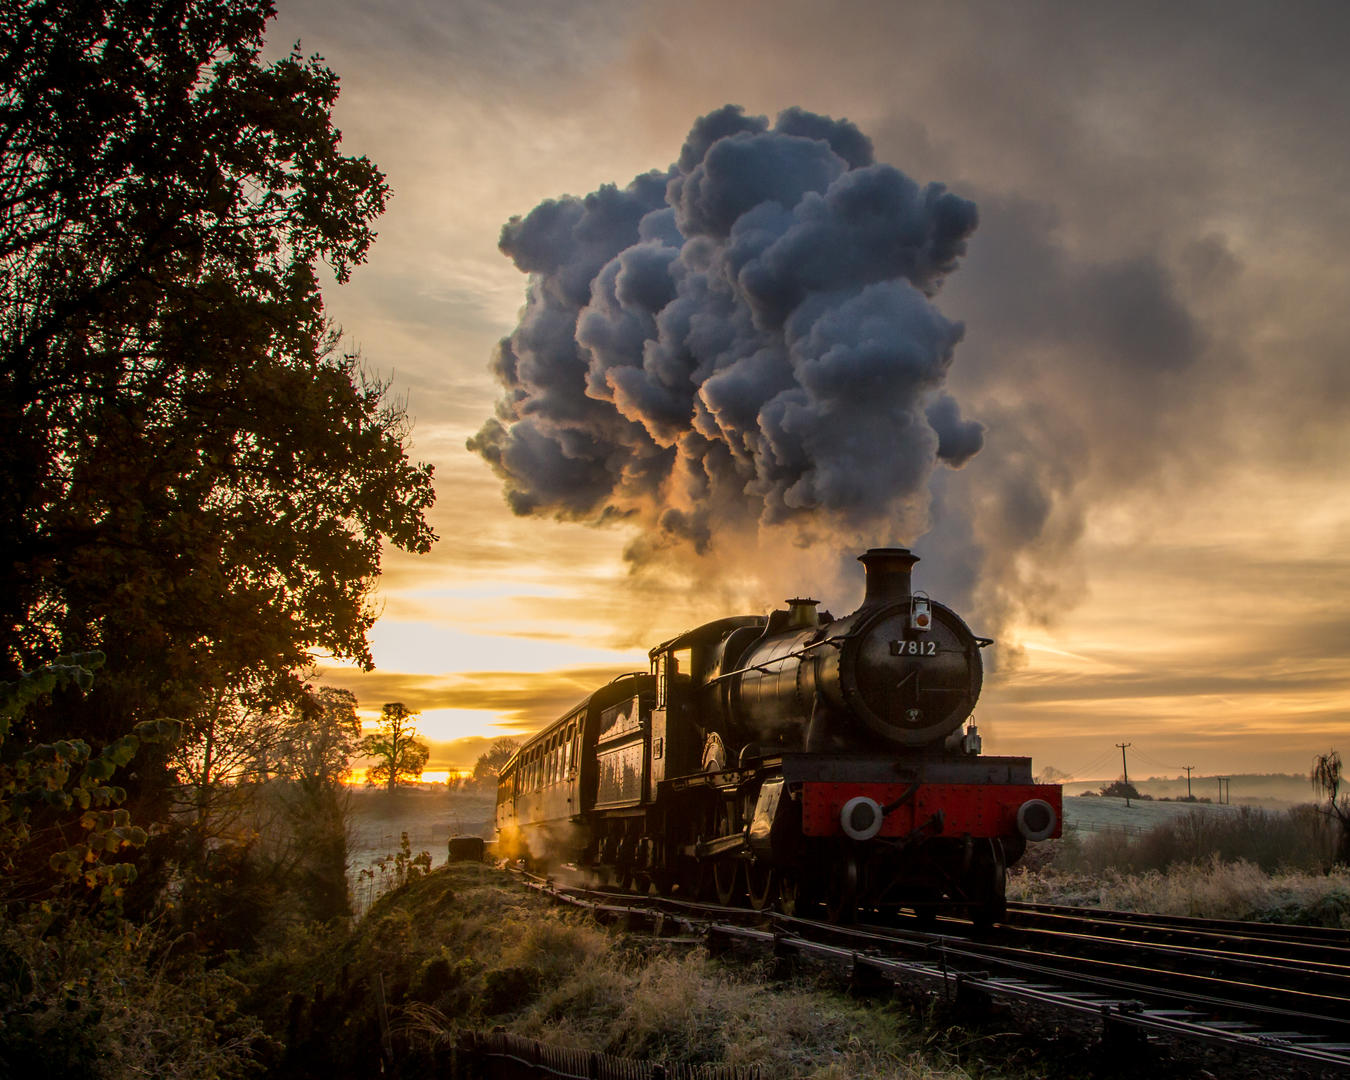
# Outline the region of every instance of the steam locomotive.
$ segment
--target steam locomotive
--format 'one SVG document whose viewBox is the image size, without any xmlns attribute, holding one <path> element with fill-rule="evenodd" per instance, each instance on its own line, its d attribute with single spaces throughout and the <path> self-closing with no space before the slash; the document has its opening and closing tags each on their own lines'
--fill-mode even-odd
<svg viewBox="0 0 1350 1080">
<path fill-rule="evenodd" d="M 1033 783 L 1030 758 L 982 756 L 977 727 L 968 721 L 981 690 L 983 638 L 975 637 L 957 613 L 910 587 L 916 555 L 903 548 L 873 548 L 858 558 L 866 570 L 866 596 L 857 611 L 836 620 L 813 599 L 797 598 L 767 616 L 731 616 L 700 626 L 650 649 L 650 671 L 617 677 L 521 746 L 500 772 L 496 809 L 498 854 L 548 864 L 573 863 L 628 886 L 796 914 L 819 911 L 839 922 L 862 910 L 909 909 L 926 921 L 943 912 L 963 913 L 985 926 L 1004 916 L 1006 869 L 1024 855 L 1027 843 L 1061 835 L 1061 787 Z"/>
</svg>

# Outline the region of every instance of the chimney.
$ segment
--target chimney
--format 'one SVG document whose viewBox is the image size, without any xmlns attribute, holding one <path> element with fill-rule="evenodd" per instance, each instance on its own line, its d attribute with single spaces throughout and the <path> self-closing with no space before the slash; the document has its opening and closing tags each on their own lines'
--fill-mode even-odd
<svg viewBox="0 0 1350 1080">
<path fill-rule="evenodd" d="M 920 558 L 906 548 L 873 548 L 857 558 L 864 564 L 866 575 L 866 590 L 862 607 L 866 607 L 910 601 L 911 596 L 911 569 Z"/>
<path fill-rule="evenodd" d="M 816 608 L 819 601 L 815 599 L 803 598 L 792 598 L 787 601 L 789 608 L 788 627 L 794 629 L 798 629 L 819 626 L 819 618 Z"/>
</svg>

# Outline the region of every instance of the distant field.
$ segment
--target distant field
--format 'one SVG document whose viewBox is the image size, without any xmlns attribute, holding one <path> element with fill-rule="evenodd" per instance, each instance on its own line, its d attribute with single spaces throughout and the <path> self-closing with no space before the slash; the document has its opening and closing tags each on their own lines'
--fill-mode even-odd
<svg viewBox="0 0 1350 1080">
<path fill-rule="evenodd" d="M 1068 830 L 1095 831 L 1107 829 L 1121 829 L 1144 832 L 1156 826 L 1197 811 L 1221 815 L 1237 813 L 1239 808 L 1233 805 L 1139 800 L 1131 800 L 1128 808 L 1124 799 L 1076 795 L 1066 795 L 1063 800 L 1065 825 Z"/>
<path fill-rule="evenodd" d="M 445 863 L 449 836 L 468 834 L 489 837 L 491 833 L 495 792 L 449 793 L 442 788 L 435 791 L 405 789 L 390 793 L 381 791 L 357 790 L 351 792 L 351 809 L 348 842 L 348 875 L 358 907 L 366 906 L 370 882 L 360 877 L 361 871 L 373 868 L 379 859 L 399 851 L 402 833 L 407 832 L 412 855 L 427 850 L 436 866 Z"/>
</svg>

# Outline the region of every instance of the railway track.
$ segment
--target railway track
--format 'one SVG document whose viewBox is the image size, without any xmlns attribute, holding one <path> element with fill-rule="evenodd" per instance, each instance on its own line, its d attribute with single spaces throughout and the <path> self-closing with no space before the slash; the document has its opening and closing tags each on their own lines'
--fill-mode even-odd
<svg viewBox="0 0 1350 1080">
<path fill-rule="evenodd" d="M 1350 932 L 1314 928 L 1184 919 L 1034 905 L 1011 905 L 1006 924 L 991 933 L 976 934 L 970 923 L 944 918 L 932 927 L 901 916 L 882 925 L 837 925 L 812 920 L 609 890 L 563 886 L 533 878 L 532 887 L 609 919 L 724 950 L 739 943 L 769 950 L 786 962 L 807 957 L 846 969 L 855 984 L 884 990 L 888 987 L 920 988 L 965 1008 L 983 1010 L 996 1001 L 1023 1003 L 1039 1015 L 1084 1021 L 1123 1047 L 1170 1040 L 1221 1045 L 1330 1076 L 1350 1071 Z"/>
</svg>

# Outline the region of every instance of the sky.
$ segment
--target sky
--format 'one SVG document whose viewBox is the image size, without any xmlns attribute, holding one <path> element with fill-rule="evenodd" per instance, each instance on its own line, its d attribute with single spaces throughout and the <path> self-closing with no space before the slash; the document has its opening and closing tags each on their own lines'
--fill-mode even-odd
<svg viewBox="0 0 1350 1080">
<path fill-rule="evenodd" d="M 388 551 L 376 593 L 373 673 L 325 663 L 324 680 L 354 689 L 367 716 L 396 699 L 419 711 L 433 770 L 468 768 L 495 738 L 530 733 L 616 674 L 646 668 L 648 647 L 712 617 L 763 612 L 805 593 L 842 616 L 861 599 L 860 551 L 897 543 L 920 554 L 914 582 L 996 642 L 976 716 L 987 753 L 1016 754 L 1075 777 L 1114 777 L 1127 742 L 1131 776 L 1306 772 L 1319 751 L 1350 751 L 1350 475 L 1350 140 L 1350 85 L 1344 61 L 1350 11 L 1343 3 L 774 3 L 280 0 L 269 44 L 321 54 L 343 81 L 335 115 L 347 152 L 370 156 L 394 191 L 368 264 L 325 292 L 330 315 L 413 418 L 412 456 L 436 466 L 435 549 L 424 557 Z M 672 379 L 670 284 L 688 304 L 717 268 L 744 257 L 758 276 L 746 308 L 692 308 L 746 351 Z M 755 195 L 714 221 L 743 188 L 717 189 L 717 124 L 760 155 L 743 168 Z M 604 233 L 601 203 L 655 209 L 641 237 Z M 847 193 L 872 185 L 886 210 L 869 229 L 845 222 Z M 909 233 L 904 274 L 859 269 L 877 246 Z M 623 288 L 659 262 L 660 295 L 629 303 Z M 585 476 L 557 449 L 586 439 Z M 873 362 L 913 374 L 878 382 Z M 553 227 L 590 207 L 579 231 Z M 752 483 L 732 480 L 754 450 Z"/>
</svg>

